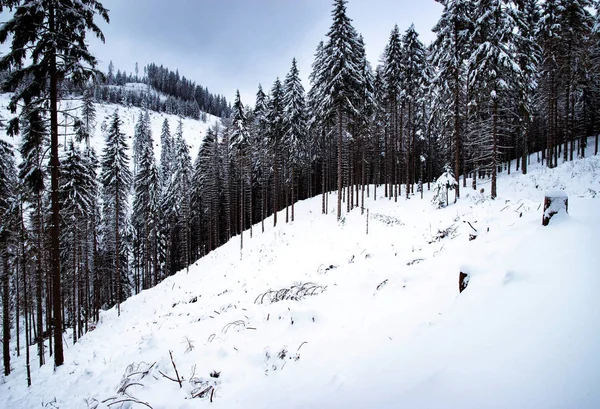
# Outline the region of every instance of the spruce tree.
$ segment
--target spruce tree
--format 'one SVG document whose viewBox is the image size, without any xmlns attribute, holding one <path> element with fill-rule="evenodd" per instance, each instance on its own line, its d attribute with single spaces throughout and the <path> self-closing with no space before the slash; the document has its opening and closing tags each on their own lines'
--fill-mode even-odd
<svg viewBox="0 0 600 409">
<path fill-rule="evenodd" d="M 470 58 L 470 62 L 472 69 L 472 87 L 474 92 L 479 98 L 481 124 L 478 132 L 481 136 L 480 155 L 479 159 L 487 163 L 488 169 L 491 173 L 491 197 L 495 198 L 497 194 L 497 174 L 500 161 L 501 137 L 507 134 L 513 118 L 508 103 L 509 92 L 518 85 L 519 65 L 512 51 L 515 41 L 516 22 L 509 10 L 509 6 L 502 0 L 478 0 L 475 5 L 474 51 Z"/>
<path fill-rule="evenodd" d="M 104 36 L 94 21 L 96 13 L 108 22 L 108 11 L 96 0 L 65 0 L 55 1 L 33 0 L 5 0 L 0 5 L 0 12 L 5 10 L 14 11 L 12 16 L 0 29 L 0 43 L 4 43 L 10 38 L 12 47 L 0 60 L 0 71 L 8 71 L 9 75 L 4 84 L 5 89 L 18 89 L 11 98 L 10 109 L 13 113 L 17 111 L 19 100 L 28 105 L 35 99 L 41 98 L 48 102 L 50 117 L 50 150 L 52 218 L 51 227 L 51 251 L 53 316 L 55 349 L 54 354 L 55 367 L 64 363 L 62 340 L 62 306 L 61 297 L 59 224 L 60 220 L 59 186 L 58 117 L 59 82 L 69 78 L 75 83 L 83 83 L 93 74 L 97 61 L 89 51 L 86 36 L 89 30 L 104 42 Z M 8 131 L 16 126 L 17 122 L 12 120 Z"/>
<path fill-rule="evenodd" d="M 128 197 L 132 179 L 127 152 L 126 136 L 121 130 L 122 123 L 117 110 L 113 114 L 106 136 L 106 144 L 104 148 L 101 163 L 102 170 L 100 178 L 102 186 L 103 208 L 103 221 L 105 248 L 108 254 L 110 270 L 115 272 L 111 284 L 111 293 L 116 295 L 117 312 L 120 316 L 120 305 L 127 290 L 123 284 L 127 282 L 127 259 L 125 255 L 123 239 L 127 228 Z"/>
<path fill-rule="evenodd" d="M 44 196 L 47 163 L 44 158 L 48 145 L 46 124 L 41 111 L 38 107 L 31 107 L 23 113 L 20 153 L 23 161 L 19 164 L 19 177 L 22 182 L 25 194 L 25 200 L 31 205 L 31 228 L 35 233 L 35 244 L 31 255 L 35 262 L 35 274 L 36 322 L 37 340 L 39 364 L 41 367 L 45 362 L 45 354 L 44 341 L 41 335 L 43 331 L 43 309 L 44 305 L 43 294 L 44 281 L 46 277 L 45 270 L 44 238 L 46 233 L 43 214 L 44 210 L 43 196 Z"/>
<path fill-rule="evenodd" d="M 433 30 L 436 34 L 436 39 L 433 46 L 432 63 L 437 68 L 437 73 L 434 79 L 434 85 L 438 90 L 439 103 L 443 110 L 443 122 L 448 122 L 453 136 L 450 143 L 453 147 L 454 154 L 452 158 L 448 158 L 453 164 L 453 171 L 457 178 L 460 174 L 461 162 L 463 155 L 463 145 L 466 113 L 463 111 L 466 104 L 462 102 L 467 85 L 465 80 L 466 76 L 464 72 L 465 66 L 464 62 L 469 58 L 468 54 L 472 38 L 473 22 L 471 16 L 471 3 L 466 0 L 449 0 L 444 3 L 444 9 L 442 15 Z M 456 198 L 460 197 L 460 183 L 456 191 Z"/>
<path fill-rule="evenodd" d="M 395 25 L 390 35 L 384 56 L 385 61 L 384 70 L 385 87 L 386 91 L 388 115 L 390 119 L 386 153 L 386 168 L 387 170 L 386 181 L 389 185 L 389 198 L 394 197 L 397 202 L 398 196 L 398 185 L 401 181 L 398 156 L 401 156 L 402 144 L 402 113 L 399 112 L 401 103 L 400 98 L 402 94 L 403 84 L 403 68 L 402 47 L 401 38 L 398 26 Z"/>
<path fill-rule="evenodd" d="M 268 130 L 270 145 L 270 149 L 273 158 L 272 162 L 273 172 L 273 208 L 274 226 L 277 225 L 277 214 L 280 209 L 280 187 L 281 155 L 281 141 L 285 132 L 283 119 L 284 115 L 284 104 L 283 99 L 284 89 L 278 77 L 272 87 L 269 100 L 267 117 L 268 119 Z"/>
<path fill-rule="evenodd" d="M 324 47 L 324 69 L 323 88 L 329 92 L 324 93 L 325 100 L 323 104 L 327 118 L 334 120 L 336 124 L 337 142 L 337 186 L 338 190 L 337 207 L 337 219 L 341 221 L 342 213 L 341 207 L 342 199 L 343 177 L 343 158 L 344 132 L 348 117 L 357 113 L 357 101 L 360 101 L 360 87 L 361 83 L 360 66 L 360 47 L 358 43 L 358 35 L 346 13 L 347 0 L 335 0 L 332 13 L 333 21 L 327 34 L 328 40 Z"/>
<path fill-rule="evenodd" d="M 413 24 L 411 25 L 403 37 L 403 60 L 404 98 L 406 106 L 406 166 L 407 170 L 406 179 L 406 197 L 408 198 L 412 188 L 417 178 L 416 170 L 419 154 L 417 137 L 418 133 L 422 133 L 422 111 L 419 105 L 419 100 L 421 96 L 422 87 L 425 82 L 426 64 L 426 52 L 424 46 L 419 39 Z"/>
<path fill-rule="evenodd" d="M 147 111 L 144 116 L 140 118 L 141 122 L 147 124 L 136 127 L 138 135 L 138 165 L 137 172 L 134 177 L 134 192 L 132 222 L 136 228 L 138 237 L 137 241 L 140 248 L 138 264 L 142 267 L 142 289 L 147 289 L 156 284 L 158 275 L 158 241 L 160 217 L 160 201 L 161 197 L 160 182 L 160 174 L 155 162 L 152 136 L 150 131 Z"/>
<path fill-rule="evenodd" d="M 9 255 L 8 248 L 11 237 L 11 220 L 17 203 L 15 202 L 17 185 L 15 163 L 12 151 L 12 147 L 6 142 L 0 139 L 0 220 L 3 220 L 0 224 L 0 278 L 2 301 L 2 313 L 3 317 L 2 326 L 3 338 L 2 336 L 4 375 L 7 376 L 11 373 L 10 360 L 10 332 L 11 328 L 10 317 L 10 293 L 9 288 L 11 271 L 8 267 L 8 259 Z"/>
<path fill-rule="evenodd" d="M 291 220 L 294 221 L 294 216 L 295 186 L 297 174 L 302 163 L 303 155 L 307 150 L 308 146 L 307 136 L 306 109 L 304 90 L 299 75 L 299 71 L 297 67 L 296 59 L 294 58 L 289 72 L 286 77 L 284 84 L 283 105 L 283 122 L 284 130 L 283 143 L 287 156 L 286 165 L 289 169 L 290 174 L 288 176 L 290 183 L 292 209 L 291 216 Z"/>
</svg>

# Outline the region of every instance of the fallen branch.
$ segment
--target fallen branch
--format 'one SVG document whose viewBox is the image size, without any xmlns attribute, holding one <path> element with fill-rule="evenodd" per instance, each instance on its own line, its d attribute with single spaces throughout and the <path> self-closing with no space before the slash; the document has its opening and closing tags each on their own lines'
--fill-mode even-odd
<svg viewBox="0 0 600 409">
<path fill-rule="evenodd" d="M 172 378 L 165 374 L 161 371 L 159 369 L 159 372 L 161 375 L 169 380 L 173 381 L 174 382 L 181 383 L 176 379 Z"/>
<path fill-rule="evenodd" d="M 127 398 L 123 399 L 120 399 L 120 400 L 109 403 L 107 403 L 107 406 L 109 406 L 121 403 L 128 402 L 132 402 L 141 404 L 151 409 L 154 409 L 148 403 L 138 400 L 134 398 Z M 101 403 L 106 403 L 106 401 L 104 401 Z"/>
<path fill-rule="evenodd" d="M 229 323 L 224 326 L 221 332 L 225 335 L 230 328 L 236 326 L 234 327 L 243 326 L 244 328 L 246 327 L 246 323 L 242 320 L 238 320 Z"/>
<path fill-rule="evenodd" d="M 177 378 L 177 382 L 179 383 L 180 387 L 181 389 L 182 387 L 182 382 L 179 375 L 174 361 L 172 356 L 172 352 L 170 350 L 169 352 L 172 364 L 174 368 Z"/>
<path fill-rule="evenodd" d="M 467 222 L 472 229 L 476 232 L 477 232 L 477 229 L 474 228 L 471 223 L 467 221 Z"/>
</svg>

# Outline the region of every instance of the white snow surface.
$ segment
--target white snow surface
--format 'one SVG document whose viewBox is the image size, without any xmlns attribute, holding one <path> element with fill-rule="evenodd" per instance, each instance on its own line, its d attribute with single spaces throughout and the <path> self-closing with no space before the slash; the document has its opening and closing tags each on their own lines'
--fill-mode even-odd
<svg viewBox="0 0 600 409">
<path fill-rule="evenodd" d="M 246 230 L 242 252 L 238 236 L 184 270 L 123 303 L 120 318 L 115 308 L 102 313 L 98 326 L 73 345 L 66 333 L 65 364 L 55 370 L 50 363 L 37 369 L 34 345 L 31 349 L 33 386 L 26 388 L 24 355 L 12 357 L 13 374 L 0 378 L 0 408 L 145 408 L 143 401 L 154 409 L 228 408 L 600 408 L 600 269 L 596 254 L 600 236 L 600 157 L 593 156 L 548 169 L 532 163 L 529 174 L 500 174 L 497 200 L 464 187 L 460 201 L 440 210 L 431 205 L 431 192 L 396 201 L 384 198 L 381 187 L 364 202 L 369 209 L 368 232 L 366 215 L 357 207 L 338 223 L 335 218 L 336 195 L 331 193 L 329 215 L 321 215 L 321 197 L 296 203 L 296 221 L 272 227 L 272 218 L 265 220 L 265 233 L 255 224 L 252 239 Z M 303 299 L 260 304 L 254 302 L 264 292 L 308 281 L 327 288 Z M 561 189 L 569 195 L 569 214 L 557 214 L 546 228 L 541 225 L 544 191 Z M 470 274 L 469 286 L 459 295 L 458 278 L 460 270 Z M 214 385 L 214 396 L 191 398 L 201 389 Z M 123 117 L 133 125 L 138 115 L 132 110 Z M 176 379 L 170 350 L 183 386 L 165 376 Z M 153 113 L 154 139 L 159 142 L 154 122 L 163 122 Z M 489 192 L 489 180 L 477 185 Z M 130 383 L 122 395 L 124 374 Z M 221 372 L 218 378 L 209 377 L 212 371 Z M 109 107 L 99 118 L 111 113 Z"/>
<path fill-rule="evenodd" d="M 96 111 L 96 124 L 90 142 L 100 159 L 105 143 L 105 134 L 102 130 L 102 123 L 104 122 L 108 130 L 114 113 L 117 109 L 122 122 L 121 130 L 127 137 L 127 143 L 129 150 L 130 163 L 133 168 L 131 149 L 133 145 L 133 139 L 135 126 L 143 109 L 136 107 L 127 107 L 119 104 L 95 103 Z M 207 114 L 207 121 L 204 122 L 190 118 L 181 117 L 183 128 L 183 135 L 188 145 L 192 159 L 196 156 L 207 129 L 220 120 L 220 118 Z M 160 137 L 163 123 L 166 118 L 169 123 L 171 135 L 175 135 L 180 117 L 176 115 L 149 111 L 155 156 L 158 164 L 161 152 Z M 68 135 L 65 135 L 64 116 L 59 114 L 59 142 L 61 151 L 71 137 L 72 128 L 67 128 Z M 0 118 L 6 120 L 14 116 L 7 108 L 11 93 L 0 94 Z M 81 101 L 77 100 L 62 101 L 60 108 L 70 110 L 71 114 L 78 115 Z M 19 139 L 7 137 L 3 129 L 0 132 L 0 137 L 13 145 L 18 151 Z M 124 88 L 136 88 L 142 90 L 147 86 L 143 84 L 127 84 Z M 68 119 L 70 125 L 73 119 Z"/>
</svg>

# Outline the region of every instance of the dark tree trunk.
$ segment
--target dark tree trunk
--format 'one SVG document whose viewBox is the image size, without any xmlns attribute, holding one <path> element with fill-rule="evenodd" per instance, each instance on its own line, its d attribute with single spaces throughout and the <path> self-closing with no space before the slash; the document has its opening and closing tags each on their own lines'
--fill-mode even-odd
<svg viewBox="0 0 600 409">
<path fill-rule="evenodd" d="M 497 127 L 498 113 L 497 115 L 498 107 L 498 103 L 496 98 L 493 102 L 492 125 L 492 165 L 491 188 L 491 198 L 494 199 L 497 197 L 497 185 L 498 151 L 498 142 Z"/>
<path fill-rule="evenodd" d="M 3 353 L 4 373 L 5 377 L 9 375 L 11 371 L 10 364 L 10 325 L 9 280 L 8 253 L 6 248 L 6 244 L 2 244 L 2 248 L 0 250 L 0 257 L 2 257 L 2 300 L 3 322 Z"/>
<path fill-rule="evenodd" d="M 43 299 L 42 295 L 43 283 L 43 247 L 42 230 L 43 226 L 42 215 L 42 207 L 41 192 L 37 192 L 36 217 L 36 245 L 37 249 L 36 268 L 36 316 L 37 342 L 39 363 L 40 367 L 45 364 L 45 359 L 43 329 Z"/>
<path fill-rule="evenodd" d="M 343 176 L 342 171 L 342 167 L 343 139 L 343 117 L 342 108 L 340 104 L 338 107 L 338 147 L 337 170 L 337 186 L 338 190 L 337 205 L 337 220 L 341 220 L 342 212 L 342 180 Z"/>
<path fill-rule="evenodd" d="M 50 121 L 51 127 L 50 131 L 51 135 L 51 199 L 52 217 L 51 236 L 51 260 L 52 282 L 53 316 L 54 343 L 55 347 L 54 356 L 55 366 L 58 367 L 64 363 L 62 336 L 61 284 L 60 269 L 60 240 L 59 233 L 60 214 L 59 191 L 59 170 L 58 141 L 58 111 L 57 107 L 58 97 L 58 81 L 56 69 L 57 65 L 56 54 L 53 54 L 50 59 Z M 51 5 L 49 9 L 49 32 L 55 32 L 54 9 Z"/>
</svg>

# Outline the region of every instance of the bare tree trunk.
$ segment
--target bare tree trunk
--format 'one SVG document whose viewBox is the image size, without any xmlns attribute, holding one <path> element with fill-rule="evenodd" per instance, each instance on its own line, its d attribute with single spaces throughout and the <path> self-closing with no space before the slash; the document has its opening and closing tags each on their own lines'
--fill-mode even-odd
<svg viewBox="0 0 600 409">
<path fill-rule="evenodd" d="M 72 314 L 71 318 L 72 328 L 72 333 L 73 345 L 77 342 L 77 298 L 77 283 L 78 279 L 77 268 L 77 237 L 76 231 L 73 232 L 72 255 L 72 270 L 73 268 L 71 303 Z"/>
<path fill-rule="evenodd" d="M 364 206 L 365 190 L 366 180 L 365 159 L 365 148 L 364 139 L 361 145 L 361 201 L 360 205 L 361 209 L 361 215 L 365 214 L 364 213 Z"/>
<path fill-rule="evenodd" d="M 240 256 L 243 249 L 243 243 L 244 221 L 244 180 L 244 165 L 242 156 L 240 153 L 239 157 L 240 175 L 240 194 L 239 213 L 240 235 Z"/>
<path fill-rule="evenodd" d="M 42 260 L 43 256 L 43 245 L 42 232 L 43 224 L 41 212 L 42 206 L 41 193 L 37 192 L 36 221 L 36 245 L 37 249 L 36 268 L 36 316 L 37 340 L 39 364 L 40 368 L 45 362 L 45 358 L 43 330 L 43 300 L 42 296 L 43 282 L 43 264 Z"/>
<path fill-rule="evenodd" d="M 118 316 L 120 316 L 121 292 L 121 283 L 120 260 L 120 250 L 119 217 L 120 210 L 119 187 L 119 183 L 117 179 L 116 183 L 115 212 L 115 269 L 117 300 L 117 306 Z"/>
<path fill-rule="evenodd" d="M 492 166 L 491 189 L 491 198 L 494 199 L 497 197 L 497 191 L 496 187 L 497 177 L 497 164 L 498 156 L 497 147 L 498 143 L 497 138 L 497 114 L 498 106 L 497 99 L 494 99 L 493 105 L 492 124 Z"/>
<path fill-rule="evenodd" d="M 341 104 L 338 108 L 338 147 L 337 170 L 337 183 L 338 187 L 337 208 L 337 220 L 341 220 L 342 212 L 342 178 L 343 176 L 342 171 L 343 135 L 343 116 Z"/>
<path fill-rule="evenodd" d="M 321 181 L 322 183 L 322 214 L 326 214 L 326 196 L 327 192 L 326 183 L 326 160 L 323 156 L 322 161 Z"/>
<path fill-rule="evenodd" d="M 249 210 L 250 232 L 250 238 L 254 237 L 253 236 L 253 221 L 254 223 L 253 216 L 253 176 L 252 167 L 250 164 L 249 175 L 250 180 L 249 193 Z"/>
<path fill-rule="evenodd" d="M 295 200 L 295 191 L 294 193 L 295 185 L 295 175 L 294 168 L 292 165 L 291 172 L 291 221 L 293 222 L 295 217 L 294 210 L 295 210 L 294 206 Z"/>
<path fill-rule="evenodd" d="M 15 282 L 16 295 L 15 310 L 15 315 L 16 337 L 16 351 L 17 357 L 20 357 L 20 304 L 21 300 L 20 295 L 19 274 L 19 270 L 22 265 L 22 259 L 19 253 L 17 252 L 16 264 L 16 268 L 15 273 L 16 273 Z"/>
<path fill-rule="evenodd" d="M 50 106 L 51 160 L 51 203 L 52 213 L 51 246 L 52 287 L 54 340 L 55 348 L 54 359 L 56 368 L 64 363 L 62 336 L 62 326 L 60 260 L 60 234 L 59 230 L 60 226 L 59 177 L 59 170 L 60 166 L 58 152 L 58 111 L 57 107 L 58 97 L 58 76 L 56 70 L 57 64 L 55 51 L 50 57 Z M 55 25 L 54 6 L 49 6 L 49 32 L 56 32 Z"/>
<path fill-rule="evenodd" d="M 20 243 L 19 247 L 21 260 L 23 260 L 22 264 L 23 274 L 23 290 L 24 306 L 25 328 L 25 347 L 26 363 L 27 387 L 31 386 L 30 354 L 29 350 L 30 330 L 28 318 L 29 311 L 28 287 L 27 267 L 25 263 L 25 229 L 22 206 L 19 206 L 20 232 Z"/>
<path fill-rule="evenodd" d="M 279 186 L 279 157 L 278 153 L 279 147 L 277 141 L 274 147 L 274 162 L 273 167 L 274 167 L 273 171 L 274 175 L 273 184 L 273 208 L 274 222 L 273 226 L 275 227 L 277 224 L 277 213 L 279 209 L 279 190 L 278 192 Z"/>
<path fill-rule="evenodd" d="M 3 270 L 2 273 L 2 299 L 3 321 L 3 353 L 4 375 L 7 376 L 11 373 L 10 362 L 10 325 L 9 280 L 8 253 L 6 247 L 6 243 L 1 243 L 2 247 L 0 250 L 0 257 L 2 257 Z"/>
</svg>

